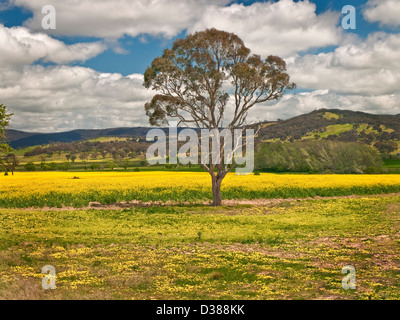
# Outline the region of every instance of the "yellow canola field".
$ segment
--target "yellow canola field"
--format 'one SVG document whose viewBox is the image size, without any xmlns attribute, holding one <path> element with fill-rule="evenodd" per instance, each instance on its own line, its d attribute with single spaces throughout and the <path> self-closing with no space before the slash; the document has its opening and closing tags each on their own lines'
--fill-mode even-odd
<svg viewBox="0 0 400 320">
<path fill-rule="evenodd" d="M 17 173 L 13 176 L 0 176 L 0 207 L 60 206 L 64 205 L 85 206 L 91 201 L 98 201 L 105 204 L 114 202 L 135 200 L 144 201 L 160 201 L 195 202 L 201 200 L 211 199 L 211 179 L 208 173 L 198 172 L 51 172 Z M 267 174 L 240 176 L 230 173 L 223 181 L 222 191 L 224 199 L 290 198 L 316 196 L 338 196 L 356 194 L 375 194 L 400 192 L 400 175 L 318 175 L 296 174 Z"/>
</svg>

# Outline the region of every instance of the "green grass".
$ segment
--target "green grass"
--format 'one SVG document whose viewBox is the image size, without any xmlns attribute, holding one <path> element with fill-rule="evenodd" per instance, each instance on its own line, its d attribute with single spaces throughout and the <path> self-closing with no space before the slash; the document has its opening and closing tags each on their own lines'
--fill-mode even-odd
<svg viewBox="0 0 400 320">
<path fill-rule="evenodd" d="M 400 168 L 400 159 L 385 159 L 384 162 L 384 166 L 387 168 Z"/>
<path fill-rule="evenodd" d="M 327 112 L 323 113 L 323 118 L 327 119 L 328 120 L 336 119 L 336 120 L 344 117 L 342 116 L 344 115 L 340 115 L 330 112 Z"/>
<path fill-rule="evenodd" d="M 0 213 L 0 298 L 15 299 L 248 299 L 400 299 L 400 197 L 369 197 L 361 199 L 314 200 L 284 202 L 269 206 L 243 206 L 214 208 L 205 206 L 186 206 L 139 208 L 120 210 L 40 210 L 2 209 Z M 41 290 L 41 267 L 49 264 L 57 268 L 56 289 L 48 291 Z M 349 263 L 356 268 L 357 290 L 343 290 L 341 268 Z"/>
<path fill-rule="evenodd" d="M 353 129 L 353 124 L 337 124 L 335 125 L 330 125 L 326 127 L 326 131 L 322 132 L 312 132 L 308 134 L 303 137 L 304 140 L 310 139 L 314 139 L 314 137 L 316 134 L 320 136 L 320 140 L 322 138 L 326 138 L 330 135 L 338 135 L 345 132 L 349 131 Z"/>
</svg>

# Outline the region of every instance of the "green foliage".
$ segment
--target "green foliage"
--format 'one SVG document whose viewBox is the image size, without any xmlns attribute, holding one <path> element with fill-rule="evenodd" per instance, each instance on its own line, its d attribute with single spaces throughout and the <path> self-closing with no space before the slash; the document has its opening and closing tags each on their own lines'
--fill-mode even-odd
<svg viewBox="0 0 400 320">
<path fill-rule="evenodd" d="M 113 161 L 109 161 L 107 164 L 107 168 L 110 168 L 108 169 L 115 170 L 113 169 L 118 167 L 118 165 Z"/>
<path fill-rule="evenodd" d="M 398 149 L 398 146 L 396 142 L 392 141 L 380 141 L 376 143 L 375 142 L 374 147 L 379 150 L 380 153 L 384 154 L 388 154 Z"/>
<path fill-rule="evenodd" d="M 25 170 L 30 171 L 35 171 L 36 169 L 36 165 L 32 162 L 28 162 L 28 163 L 24 165 Z"/>
<path fill-rule="evenodd" d="M 41 170 L 46 171 L 47 171 L 51 170 L 51 166 L 48 164 L 42 162 L 40 165 Z"/>
<path fill-rule="evenodd" d="M 118 162 L 118 166 L 124 168 L 126 171 L 127 169 L 127 168 L 132 166 L 132 163 L 127 159 L 123 160 Z"/>
<path fill-rule="evenodd" d="M 99 170 L 100 167 L 99 164 L 95 163 L 93 164 L 91 164 L 90 168 L 93 170 Z"/>
<path fill-rule="evenodd" d="M 67 171 L 71 168 L 71 164 L 69 162 L 65 162 L 63 163 L 58 165 L 58 168 L 61 170 Z"/>
<path fill-rule="evenodd" d="M 0 104 L 0 143 L 5 144 L 5 129 L 8 127 L 10 119 L 13 114 L 8 113 L 6 106 L 5 106 L 2 104 Z"/>
<path fill-rule="evenodd" d="M 370 147 L 357 143 L 334 142 L 332 141 L 323 140 L 321 141 L 307 141 L 288 143 L 277 143 L 263 144 L 259 146 L 255 156 L 256 168 L 259 169 L 280 172 L 314 172 L 337 173 L 364 173 L 367 168 L 381 168 L 383 165 L 382 159 L 376 151 Z"/>
<path fill-rule="evenodd" d="M 8 113 L 6 106 L 2 104 L 0 104 L 0 153 L 6 154 L 6 155 L 10 153 L 13 149 L 6 143 L 5 136 L 5 129 L 8 127 L 10 119 L 13 114 Z M 5 168 L 6 174 L 8 170 L 8 169 L 4 163 L 4 159 L 0 159 L 0 163 Z"/>
</svg>

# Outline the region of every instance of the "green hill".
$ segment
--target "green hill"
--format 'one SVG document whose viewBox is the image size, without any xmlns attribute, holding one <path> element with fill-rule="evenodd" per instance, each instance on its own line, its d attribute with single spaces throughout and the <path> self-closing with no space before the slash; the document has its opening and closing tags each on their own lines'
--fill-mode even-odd
<svg viewBox="0 0 400 320">
<path fill-rule="evenodd" d="M 320 109 L 307 114 L 302 115 L 286 120 L 275 122 L 270 122 L 264 123 L 259 135 L 260 142 L 290 142 L 304 140 L 318 140 L 325 139 L 334 141 L 349 142 L 358 142 L 373 146 L 382 153 L 386 153 L 395 154 L 400 153 L 400 115 L 375 115 L 362 112 L 357 112 L 345 110 L 332 110 Z"/>
</svg>

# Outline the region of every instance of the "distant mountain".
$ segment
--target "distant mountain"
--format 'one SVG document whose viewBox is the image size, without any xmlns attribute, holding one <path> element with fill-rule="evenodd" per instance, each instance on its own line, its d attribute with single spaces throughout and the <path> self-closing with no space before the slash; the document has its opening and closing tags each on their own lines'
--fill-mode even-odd
<svg viewBox="0 0 400 320">
<path fill-rule="evenodd" d="M 400 115 L 375 115 L 361 112 L 333 109 L 334 110 L 320 109 L 307 114 L 294 117 L 290 119 L 271 122 L 264 122 L 263 127 L 259 135 L 259 139 L 266 142 L 327 139 L 345 141 L 358 141 L 372 145 L 376 141 L 400 141 Z M 103 137 L 145 137 L 150 127 L 133 127 L 131 128 L 117 128 L 85 130 L 75 130 L 67 132 L 57 133 L 30 133 L 14 130 L 6 130 L 6 137 L 8 141 L 13 148 L 20 148 L 39 145 L 45 145 L 55 142 L 72 142 L 81 141 Z"/>
<path fill-rule="evenodd" d="M 6 140 L 9 142 L 14 141 L 28 137 L 39 134 L 37 133 L 31 133 L 15 130 L 11 129 L 7 129 L 9 130 L 6 130 Z"/>
<path fill-rule="evenodd" d="M 54 142 L 66 142 L 64 143 L 81 141 L 103 137 L 145 137 L 149 128 L 145 127 L 135 127 L 133 128 L 117 128 L 103 129 L 81 130 L 76 130 L 58 133 L 30 133 L 14 130 L 6 130 L 6 138 L 9 144 L 14 148 L 21 148 L 39 145 L 46 145 Z"/>
</svg>

